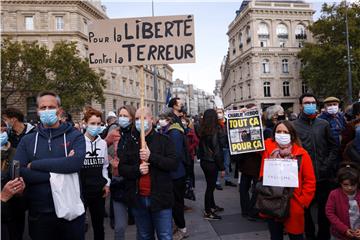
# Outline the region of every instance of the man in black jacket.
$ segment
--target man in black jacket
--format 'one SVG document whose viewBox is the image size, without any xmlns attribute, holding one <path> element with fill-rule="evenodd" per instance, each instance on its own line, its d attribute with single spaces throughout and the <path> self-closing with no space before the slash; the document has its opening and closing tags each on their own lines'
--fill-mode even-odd
<svg viewBox="0 0 360 240">
<path fill-rule="evenodd" d="M 135 117 L 135 122 L 136 130 L 129 141 L 125 145 L 122 157 L 120 157 L 119 168 L 119 174 L 125 178 L 126 200 L 128 205 L 132 210 L 137 228 L 137 240 L 154 239 L 154 231 L 156 231 L 157 239 L 162 240 L 172 239 L 172 208 L 174 203 L 174 199 L 171 172 L 177 169 L 177 165 L 175 147 L 169 138 L 154 131 L 153 126 L 153 119 L 151 111 L 147 108 L 137 110 Z M 144 123 L 146 146 L 140 147 L 140 139 L 139 135 L 140 129 L 140 117 L 143 112 L 145 121 Z"/>
<path fill-rule="evenodd" d="M 316 117 L 316 107 L 317 101 L 315 96 L 309 93 L 304 93 L 299 99 L 301 106 L 301 112 L 298 119 L 294 121 L 294 126 L 301 141 L 303 146 L 307 151 L 311 157 L 312 160 L 317 183 L 315 197 L 313 203 L 316 202 L 318 206 L 318 224 L 319 228 L 317 238 L 315 236 L 315 226 L 312 220 L 310 208 L 305 210 L 305 229 L 306 239 L 330 239 L 329 222 L 325 214 L 325 207 L 328 196 L 333 186 L 333 181 L 336 175 L 337 157 L 338 148 L 336 143 L 332 136 L 330 126 L 327 121 Z"/>
</svg>

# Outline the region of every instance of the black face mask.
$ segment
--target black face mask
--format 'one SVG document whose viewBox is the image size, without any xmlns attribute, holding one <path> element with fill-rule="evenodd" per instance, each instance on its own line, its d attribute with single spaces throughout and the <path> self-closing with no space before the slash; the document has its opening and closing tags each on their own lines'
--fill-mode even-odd
<svg viewBox="0 0 360 240">
<path fill-rule="evenodd" d="M 285 115 L 278 115 L 277 119 L 278 121 L 282 121 L 286 120 Z"/>
</svg>

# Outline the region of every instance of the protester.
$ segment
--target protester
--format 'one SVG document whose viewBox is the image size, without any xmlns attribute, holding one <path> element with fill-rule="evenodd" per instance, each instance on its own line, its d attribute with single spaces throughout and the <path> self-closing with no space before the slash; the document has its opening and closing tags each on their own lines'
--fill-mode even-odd
<svg viewBox="0 0 360 240">
<path fill-rule="evenodd" d="M 340 150 L 343 155 L 346 155 L 344 156 L 348 161 L 347 155 L 349 155 L 349 151 L 353 152 L 354 155 L 355 154 L 354 149 L 356 152 L 360 152 L 360 137 L 356 138 L 357 134 L 359 130 L 360 120 L 360 102 L 359 102 L 352 104 L 351 117 L 348 123 L 347 123 L 345 128 L 342 132 L 341 137 L 341 145 Z M 360 161 L 357 157 L 357 161 L 360 162 Z"/>
<path fill-rule="evenodd" d="M 285 116 L 284 109 L 279 105 L 275 105 L 268 107 L 265 112 L 265 128 L 263 134 L 264 135 L 264 139 L 271 138 L 274 126 L 280 121 L 285 120 Z"/>
<path fill-rule="evenodd" d="M 308 153 L 301 146 L 295 130 L 289 121 L 279 121 L 274 127 L 272 138 L 265 140 L 265 146 L 266 150 L 263 153 L 260 173 L 260 177 L 263 177 L 264 173 L 264 160 L 273 158 L 282 159 L 297 159 L 298 163 L 298 181 L 299 187 L 294 189 L 290 200 L 289 216 L 285 219 L 267 218 L 268 226 L 272 240 L 283 240 L 284 227 L 290 239 L 298 240 L 303 239 L 304 227 L 304 208 L 309 206 L 314 196 L 316 183 L 311 159 Z"/>
<path fill-rule="evenodd" d="M 16 149 L 22 137 L 30 133 L 35 131 L 35 127 L 29 123 L 24 123 L 24 117 L 23 113 L 19 110 L 15 108 L 8 108 L 2 111 L 2 117 L 8 126 L 9 140 L 12 146 L 12 147 Z"/>
<path fill-rule="evenodd" d="M 195 182 L 194 165 L 196 150 L 197 146 L 198 148 L 199 140 L 195 132 L 193 123 L 192 123 L 191 119 L 187 118 L 183 118 L 183 126 L 184 124 L 187 139 L 188 147 L 188 154 L 189 152 L 191 166 L 190 167 L 189 177 L 191 181 L 192 185 L 192 187 L 195 187 Z"/>
<path fill-rule="evenodd" d="M 184 214 L 184 206 L 185 184 L 186 177 L 187 173 L 186 169 L 190 166 L 190 157 L 188 153 L 186 141 L 185 127 L 186 121 L 182 122 L 181 121 L 181 125 L 177 122 L 174 116 L 179 117 L 177 110 L 168 114 L 169 126 L 164 134 L 166 134 L 171 140 L 175 146 L 176 153 L 177 167 L 175 171 L 171 172 L 172 179 L 173 183 L 173 190 L 175 203 L 172 210 L 172 213 L 175 224 L 174 234 L 173 239 L 178 240 L 188 236 Z"/>
<path fill-rule="evenodd" d="M 227 186 L 236 187 L 237 185 L 232 182 L 231 181 L 230 168 L 231 166 L 229 145 L 228 138 L 227 130 L 226 121 L 224 114 L 224 109 L 220 108 L 216 110 L 220 127 L 219 138 L 223 155 L 224 160 L 225 174 L 224 178 L 225 182 L 225 186 Z M 220 175 L 218 173 L 218 176 L 216 184 L 216 189 L 221 190 L 222 190 Z"/>
<path fill-rule="evenodd" d="M 301 141 L 303 148 L 308 152 L 311 157 L 316 177 L 316 191 L 314 200 L 308 209 L 305 210 L 305 231 L 307 239 L 320 239 L 330 239 L 329 222 L 325 214 L 325 209 L 326 201 L 330 192 L 334 187 L 334 181 L 336 172 L 338 147 L 332 136 L 330 125 L 324 120 L 316 117 L 317 100 L 314 94 L 306 93 L 299 97 L 299 101 L 301 106 L 301 112 L 298 119 L 293 122 L 294 126 Z M 318 234 L 315 236 L 315 225 L 312 219 L 311 212 L 311 208 L 317 202 Z"/>
<path fill-rule="evenodd" d="M 225 170 L 223 157 L 223 153 L 221 148 L 219 136 L 219 132 L 221 131 L 216 111 L 213 109 L 207 109 L 204 113 L 200 128 L 199 158 L 201 159 L 200 164 L 205 176 L 207 186 L 204 199 L 205 210 L 204 215 L 204 219 L 211 220 L 219 220 L 223 218 L 215 213 L 223 211 L 225 210 L 221 207 L 217 206 L 214 199 L 214 192 L 216 185 L 218 171 L 221 171 L 221 176 L 223 177 L 225 173 L 224 170 Z"/>
<path fill-rule="evenodd" d="M 85 138 L 86 146 L 86 154 L 80 176 L 84 201 L 85 205 L 85 209 L 89 208 L 95 240 L 100 240 L 104 239 L 104 233 L 105 198 L 109 195 L 110 180 L 108 177 L 108 168 L 109 164 L 108 157 L 107 144 L 99 135 L 101 128 L 101 112 L 89 107 L 84 114 L 83 120 L 86 126 Z"/>
<path fill-rule="evenodd" d="M 105 139 L 108 133 L 109 133 L 113 130 L 118 127 L 117 117 L 115 113 L 111 111 L 110 111 L 107 116 L 106 121 L 107 125 L 105 129 L 102 131 L 100 135 L 102 139 Z"/>
<path fill-rule="evenodd" d="M 119 160 L 119 174 L 125 178 L 125 187 L 126 191 L 125 196 L 126 202 L 132 210 L 134 216 L 137 229 L 137 240 L 154 239 L 154 230 L 158 240 L 168 240 L 172 239 L 172 209 L 174 202 L 174 196 L 172 190 L 172 181 L 171 172 L 176 170 L 177 166 L 176 153 L 175 147 L 168 137 L 154 131 L 153 126 L 153 117 L 149 108 L 138 109 L 135 116 L 135 124 L 136 130 L 130 140 L 126 143 L 122 154 Z M 144 114 L 144 124 L 146 145 L 140 147 L 140 138 L 139 133 L 141 129 L 141 114 Z"/>
<path fill-rule="evenodd" d="M 185 109 L 181 100 L 182 99 L 175 97 L 177 98 L 173 98 L 169 101 L 168 106 L 173 111 L 171 111 L 169 116 L 173 119 L 173 123 L 177 123 L 183 128 L 184 128 L 182 125 L 181 118 L 183 115 L 183 111 L 184 113 Z"/>
<path fill-rule="evenodd" d="M 22 238 L 22 232 L 20 236 L 19 233 L 20 229 L 17 223 L 19 219 L 15 215 L 18 206 L 14 202 L 15 198 L 12 196 L 18 195 L 22 193 L 25 187 L 25 185 L 22 178 L 15 178 L 12 174 L 11 170 L 13 166 L 13 158 L 15 153 L 15 149 L 11 147 L 11 143 L 8 141 L 7 126 L 4 120 L 1 120 L 1 133 L 0 137 L 1 147 L 1 209 L 1 239 L 9 240 Z"/>
<path fill-rule="evenodd" d="M 340 146 L 341 138 L 341 133 L 345 128 L 346 123 L 345 119 L 344 114 L 340 112 L 339 107 L 340 101 L 338 98 L 334 97 L 329 97 L 324 100 L 324 102 L 325 112 L 319 115 L 319 118 L 326 120 L 329 123 L 332 135 L 332 136 L 335 140 L 338 146 Z"/>
<path fill-rule="evenodd" d="M 340 187 L 336 189 L 331 192 L 327 201 L 326 208 L 326 214 L 331 224 L 331 232 L 332 238 L 337 239 L 360 239 L 360 214 L 359 210 L 360 206 L 360 192 L 358 191 L 359 177 L 359 172 L 357 166 L 353 164 L 344 162 L 338 172 L 337 177 Z"/>
<path fill-rule="evenodd" d="M 130 210 L 125 203 L 124 196 L 125 189 L 124 182 L 124 178 L 119 176 L 118 171 L 119 159 L 124 153 L 124 148 L 127 142 L 130 141 L 135 119 L 135 107 L 128 105 L 126 105 L 119 108 L 118 113 L 118 117 L 119 129 L 115 129 L 111 132 L 110 132 L 105 140 L 107 141 L 109 148 L 114 150 L 112 155 L 109 150 L 109 156 L 111 159 L 112 170 L 111 191 L 111 198 L 113 206 L 114 218 L 115 240 L 121 240 L 125 239 L 125 232 L 127 225 L 128 221 L 133 223 L 133 218 Z"/>
<path fill-rule="evenodd" d="M 67 123 L 60 123 L 58 113 L 60 106 L 60 98 L 56 93 L 48 91 L 40 93 L 37 98 L 37 111 L 42 123 L 38 125 L 37 131 L 24 136 L 18 145 L 14 159 L 20 160 L 21 168 L 20 167 L 21 174 L 27 186 L 26 196 L 29 204 L 29 226 L 30 238 L 38 240 L 47 240 L 56 238 L 61 239 L 84 240 L 84 214 L 71 221 L 56 217 L 55 209 L 49 179 L 50 173 L 58 173 L 67 174 L 80 172 L 85 156 L 85 140 L 82 134 Z M 80 196 L 74 196 L 75 199 Z"/>
<path fill-rule="evenodd" d="M 260 152 L 249 152 L 251 153 L 246 153 L 234 155 L 233 158 L 236 162 L 238 166 L 238 170 L 241 172 L 239 188 L 240 202 L 242 216 L 250 220 L 255 220 L 258 216 L 257 210 L 254 208 L 256 200 L 255 186 L 257 182 L 259 176 L 261 161 L 261 156 Z M 255 104 L 247 104 L 242 111 L 253 109 L 257 109 Z"/>
</svg>

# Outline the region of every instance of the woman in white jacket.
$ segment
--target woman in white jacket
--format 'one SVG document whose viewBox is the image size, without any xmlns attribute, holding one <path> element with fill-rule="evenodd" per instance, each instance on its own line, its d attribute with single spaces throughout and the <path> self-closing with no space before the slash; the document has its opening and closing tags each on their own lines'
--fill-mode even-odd
<svg viewBox="0 0 360 240">
<path fill-rule="evenodd" d="M 95 240 L 104 240 L 104 226 L 105 204 L 105 200 L 109 193 L 110 180 L 108 176 L 108 165 L 109 167 L 107 144 L 99 135 L 101 131 L 101 112 L 98 111 L 92 108 L 88 108 L 84 114 L 84 118 L 83 119 L 86 125 L 85 139 L 86 143 L 86 154 L 80 175 L 81 179 L 83 196 L 85 203 L 85 209 L 89 208 Z"/>
</svg>

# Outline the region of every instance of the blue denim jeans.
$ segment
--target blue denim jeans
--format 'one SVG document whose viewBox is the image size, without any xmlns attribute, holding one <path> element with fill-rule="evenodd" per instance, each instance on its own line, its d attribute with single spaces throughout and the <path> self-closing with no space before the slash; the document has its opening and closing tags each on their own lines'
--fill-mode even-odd
<svg viewBox="0 0 360 240">
<path fill-rule="evenodd" d="M 224 179 L 225 181 L 229 181 L 231 180 L 230 171 L 230 152 L 229 148 L 223 148 L 223 156 L 224 160 L 225 174 Z M 217 180 L 216 184 L 219 185 L 221 184 L 221 176 L 218 172 Z"/>
<path fill-rule="evenodd" d="M 137 240 L 155 240 L 154 231 L 155 231 L 158 240 L 172 240 L 172 209 L 166 209 L 154 212 L 150 210 L 151 201 L 151 197 L 145 197 L 139 196 L 138 199 L 140 206 L 139 208 L 132 208 L 132 212 L 134 216 L 137 229 Z"/>
</svg>

